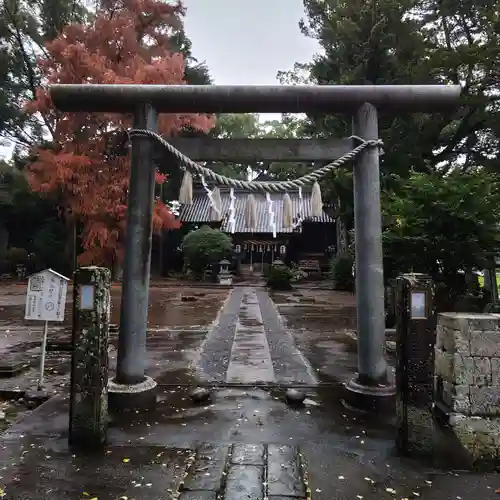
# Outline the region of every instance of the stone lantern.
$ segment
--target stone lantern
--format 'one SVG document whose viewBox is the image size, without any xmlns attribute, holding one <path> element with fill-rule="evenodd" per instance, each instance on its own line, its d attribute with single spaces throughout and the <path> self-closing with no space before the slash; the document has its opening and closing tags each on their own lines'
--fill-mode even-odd
<svg viewBox="0 0 500 500">
<path fill-rule="evenodd" d="M 219 264 L 220 268 L 218 276 L 219 280 L 219 284 L 222 285 L 231 286 L 232 284 L 232 275 L 230 271 L 229 272 L 230 261 L 226 259 L 225 259 L 219 262 Z"/>
<path fill-rule="evenodd" d="M 285 266 L 284 262 L 280 259 L 277 259 L 273 261 L 272 266 L 275 267 L 285 267 Z"/>
</svg>

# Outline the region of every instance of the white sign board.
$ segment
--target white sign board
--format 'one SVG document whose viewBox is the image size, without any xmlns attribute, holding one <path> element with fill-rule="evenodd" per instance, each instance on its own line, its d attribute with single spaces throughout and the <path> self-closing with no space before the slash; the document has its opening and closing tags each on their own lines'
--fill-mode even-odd
<svg viewBox="0 0 500 500">
<path fill-rule="evenodd" d="M 26 303 L 25 316 L 25 320 L 54 321 L 62 322 L 64 317 L 68 280 L 70 279 L 50 269 L 46 269 L 29 277 Z"/>
<path fill-rule="evenodd" d="M 94 285 L 81 285 L 80 288 L 80 302 L 79 306 L 81 310 L 93 310 L 95 306 L 95 289 Z"/>
<path fill-rule="evenodd" d="M 424 292 L 414 291 L 416 292 L 411 292 L 411 319 L 421 319 L 426 318 L 426 293 Z"/>
</svg>

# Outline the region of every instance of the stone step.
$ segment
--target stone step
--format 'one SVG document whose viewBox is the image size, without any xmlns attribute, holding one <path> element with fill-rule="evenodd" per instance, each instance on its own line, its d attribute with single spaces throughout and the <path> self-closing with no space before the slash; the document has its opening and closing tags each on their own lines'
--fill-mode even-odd
<svg viewBox="0 0 500 500">
<path fill-rule="evenodd" d="M 306 500 L 308 492 L 305 480 L 304 468 L 299 451 L 296 447 L 287 445 L 265 444 L 248 444 L 239 443 L 228 446 L 222 445 L 204 444 L 197 449 L 180 490 L 180 500 L 201 500 L 214 499 L 230 500 L 241 499 L 252 500 L 275 499 L 285 500 L 289 499 L 300 500 Z"/>
</svg>

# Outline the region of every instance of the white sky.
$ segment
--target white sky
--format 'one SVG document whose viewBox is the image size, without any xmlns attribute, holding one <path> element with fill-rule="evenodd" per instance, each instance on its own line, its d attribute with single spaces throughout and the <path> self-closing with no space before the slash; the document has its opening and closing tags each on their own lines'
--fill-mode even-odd
<svg viewBox="0 0 500 500">
<path fill-rule="evenodd" d="M 254 85 L 279 83 L 276 78 L 277 71 L 291 69 L 295 62 L 308 62 L 319 48 L 315 41 L 307 38 L 301 33 L 298 24 L 304 13 L 302 0 L 183 0 L 188 12 L 185 17 L 185 30 L 193 45 L 193 54 L 198 60 L 206 62 L 216 84 L 245 84 Z"/>
</svg>

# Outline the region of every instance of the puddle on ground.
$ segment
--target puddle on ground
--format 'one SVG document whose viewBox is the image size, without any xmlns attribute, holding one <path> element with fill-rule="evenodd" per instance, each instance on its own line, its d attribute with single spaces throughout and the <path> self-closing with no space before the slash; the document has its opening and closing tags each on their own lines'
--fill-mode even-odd
<svg viewBox="0 0 500 500">
<path fill-rule="evenodd" d="M 211 323 L 215 318 L 227 295 L 227 290 L 180 287 L 178 288 L 150 288 L 148 327 L 165 327 L 199 325 L 206 325 Z M 32 321 L 28 322 L 24 320 L 24 298 L 21 302 L 18 295 L 12 295 L 10 304 L 8 295 L 3 295 L 0 310 L 0 327 L 6 328 L 10 326 L 25 325 L 40 329 L 40 323 Z M 120 316 L 120 306 L 121 294 L 120 290 L 112 289 L 111 323 L 119 324 Z M 72 321 L 72 304 L 67 302 L 65 310 L 65 318 L 63 325 L 71 327 Z"/>
<path fill-rule="evenodd" d="M 348 381 L 357 370 L 357 342 L 351 333 L 356 327 L 356 310 L 354 297 L 349 294 L 322 290 L 316 303 L 286 303 L 285 298 L 298 298 L 289 294 L 282 294 L 278 297 L 273 297 L 277 304 L 278 310 L 288 330 L 292 335 L 297 346 L 310 363 L 321 382 L 342 384 Z M 322 303 L 328 299 L 328 304 Z"/>
</svg>

